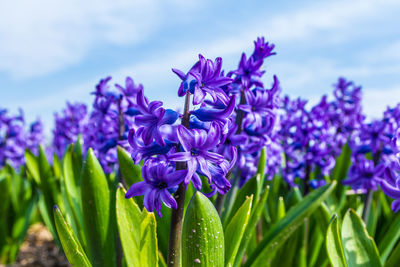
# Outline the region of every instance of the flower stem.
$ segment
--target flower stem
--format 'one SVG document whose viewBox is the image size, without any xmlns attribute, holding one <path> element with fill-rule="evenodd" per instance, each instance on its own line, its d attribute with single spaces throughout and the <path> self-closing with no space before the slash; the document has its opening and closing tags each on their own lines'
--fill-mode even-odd
<svg viewBox="0 0 400 267">
<path fill-rule="evenodd" d="M 181 248 L 182 226 L 183 222 L 185 197 L 186 190 L 186 186 L 183 181 L 179 186 L 176 192 L 174 193 L 174 197 L 177 203 L 177 209 L 172 209 L 170 228 L 169 238 L 168 259 L 168 263 L 167 263 L 169 267 L 178 267 L 182 264 L 180 263 L 181 257 Z M 190 115 L 189 111 L 190 103 L 190 94 L 191 93 L 187 92 L 185 100 L 184 112 L 181 124 L 187 128 L 189 128 L 189 123 Z M 187 168 L 186 162 L 177 162 L 176 167 L 177 170 L 182 170 Z M 178 150 L 180 149 L 178 146 Z"/>
<path fill-rule="evenodd" d="M 374 190 L 368 189 L 362 213 L 362 218 L 365 223 L 367 223 L 368 217 L 369 217 L 370 209 L 373 197 Z"/>
</svg>

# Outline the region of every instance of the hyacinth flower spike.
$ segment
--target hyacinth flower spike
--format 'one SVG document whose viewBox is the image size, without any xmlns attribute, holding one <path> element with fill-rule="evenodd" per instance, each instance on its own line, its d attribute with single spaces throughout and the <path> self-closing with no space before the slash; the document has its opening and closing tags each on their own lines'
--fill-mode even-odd
<svg viewBox="0 0 400 267">
<path fill-rule="evenodd" d="M 221 164 L 224 160 L 223 156 L 214 152 L 208 151 L 213 149 L 219 143 L 221 136 L 221 131 L 219 126 L 213 124 L 208 132 L 201 129 L 195 129 L 189 130 L 182 126 L 178 126 L 177 131 L 178 138 L 184 150 L 183 152 L 177 152 L 169 155 L 169 161 L 186 162 L 188 171 L 185 181 L 186 186 L 191 181 L 192 177 L 198 178 L 194 176 L 198 168 L 208 179 L 212 177 L 207 163 Z"/>
<path fill-rule="evenodd" d="M 142 176 L 144 181 L 139 182 L 132 185 L 127 192 L 125 196 L 127 199 L 135 196 L 144 195 L 144 205 L 147 210 L 150 211 L 156 210 L 161 218 L 162 217 L 161 210 L 161 200 L 167 207 L 175 209 L 177 208 L 177 204 L 175 200 L 171 195 L 171 190 L 173 193 L 184 179 L 187 174 L 187 170 L 182 170 L 174 171 L 174 168 L 168 165 L 168 163 L 161 157 L 159 157 L 146 161 L 142 168 Z"/>
<path fill-rule="evenodd" d="M 227 118 L 229 118 L 232 114 L 234 110 L 236 103 L 236 95 L 233 95 L 230 100 L 227 106 L 223 109 L 219 109 L 204 107 L 195 110 L 190 112 L 191 114 L 195 116 L 200 120 L 204 122 L 220 121 L 221 122 L 225 123 Z"/>
<path fill-rule="evenodd" d="M 189 91 L 193 96 L 193 104 L 196 105 L 201 104 L 204 100 L 207 94 L 208 94 L 212 97 L 214 102 L 219 100 L 226 104 L 229 102 L 229 98 L 221 87 L 229 84 L 233 81 L 231 78 L 223 76 L 221 70 L 222 64 L 222 60 L 219 56 L 213 63 L 210 59 L 206 59 L 201 55 L 199 55 L 199 60 L 186 75 L 181 71 L 176 69 L 172 69 L 173 72 L 178 75 L 182 82 L 178 91 L 178 96 L 184 96 Z"/>
<path fill-rule="evenodd" d="M 178 113 L 172 110 L 166 110 L 161 107 L 163 103 L 160 101 L 153 101 L 149 103 L 145 97 L 144 98 L 143 90 L 140 90 L 137 96 L 137 105 L 139 110 L 141 114 L 135 117 L 135 123 L 141 126 L 142 130 L 142 136 L 144 144 L 148 145 L 152 142 L 154 138 L 157 143 L 165 147 L 165 142 L 160 131 L 160 127 L 165 124 L 173 124 L 178 118 Z"/>
</svg>

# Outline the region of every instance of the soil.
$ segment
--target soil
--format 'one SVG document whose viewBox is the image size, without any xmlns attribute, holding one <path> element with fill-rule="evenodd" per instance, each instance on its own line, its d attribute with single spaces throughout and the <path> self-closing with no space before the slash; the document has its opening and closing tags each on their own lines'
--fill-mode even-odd
<svg viewBox="0 0 400 267">
<path fill-rule="evenodd" d="M 28 230 L 27 237 L 20 249 L 17 260 L 16 264 L 7 265 L 7 267 L 67 267 L 71 266 L 68 262 L 64 254 L 60 252 L 57 246 L 54 242 L 51 234 L 46 227 L 41 224 L 36 224 L 31 226 Z M 0 264 L 0 267 L 5 267 L 4 265 Z"/>
</svg>

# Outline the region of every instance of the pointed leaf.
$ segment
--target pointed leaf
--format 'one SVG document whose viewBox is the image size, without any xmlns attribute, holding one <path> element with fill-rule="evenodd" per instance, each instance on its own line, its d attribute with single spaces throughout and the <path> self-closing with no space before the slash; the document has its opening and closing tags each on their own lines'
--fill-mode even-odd
<svg viewBox="0 0 400 267">
<path fill-rule="evenodd" d="M 398 267 L 400 260 L 400 243 L 397 243 L 396 247 L 393 249 L 384 266 L 387 267 Z"/>
<path fill-rule="evenodd" d="M 225 266 L 233 266 L 236 254 L 238 250 L 245 230 L 251 213 L 251 209 L 253 198 L 251 195 L 243 204 L 233 217 L 231 221 L 228 225 L 225 230 Z"/>
<path fill-rule="evenodd" d="M 385 233 L 385 234 L 381 242 L 379 242 L 378 246 L 381 256 L 381 260 L 383 264 L 386 260 L 390 254 L 390 253 L 396 244 L 400 237 L 400 214 L 396 214 L 394 219 L 389 228 Z"/>
<path fill-rule="evenodd" d="M 81 193 L 83 216 L 84 226 L 88 248 L 90 261 L 96 266 L 112 267 L 116 265 L 115 232 L 114 225 L 112 219 L 115 217 L 111 214 L 110 199 L 110 191 L 108 185 L 107 179 L 100 164 L 96 158 L 92 149 L 89 149 L 84 163 L 81 184 Z"/>
<path fill-rule="evenodd" d="M 184 218 L 182 234 L 182 266 L 201 266 L 220 267 L 224 266 L 224 252 L 225 254 L 223 229 L 217 212 L 214 206 L 210 200 L 200 192 L 196 192 L 193 196 L 188 207 Z"/>
<path fill-rule="evenodd" d="M 141 174 L 141 169 L 139 165 L 135 165 L 131 157 L 127 151 L 123 148 L 119 146 L 117 147 L 118 155 L 118 161 L 120 170 L 124 179 L 127 184 L 128 188 L 129 187 L 133 184 L 139 182 L 143 180 Z"/>
<path fill-rule="evenodd" d="M 341 237 L 340 235 L 339 228 L 338 218 L 336 214 L 335 214 L 331 220 L 330 224 L 329 224 L 326 236 L 326 246 L 329 258 L 331 263 L 333 267 L 345 267 L 347 266 L 344 254 Z"/>
<path fill-rule="evenodd" d="M 255 198 L 256 199 L 258 198 L 261 190 L 261 188 L 263 188 L 265 174 L 266 160 L 266 149 L 264 146 L 261 150 L 259 160 L 258 159 L 257 174 L 258 174 L 260 178 L 258 182 L 259 182 Z"/>
<path fill-rule="evenodd" d="M 242 259 L 251 239 L 254 234 L 254 230 L 261 216 L 266 204 L 266 202 L 268 198 L 270 188 L 267 186 L 264 191 L 260 198 L 256 203 L 256 204 L 251 213 L 249 221 L 244 233 L 242 239 L 237 255 L 235 259 L 234 266 L 239 266 L 241 263 Z"/>
<path fill-rule="evenodd" d="M 69 145 L 63 159 L 62 165 L 63 181 L 66 193 L 65 195 L 72 210 L 72 215 L 79 232 L 78 236 L 83 246 L 86 248 L 86 243 L 83 231 L 84 231 L 84 227 L 82 209 L 80 192 L 81 190 L 81 168 L 75 164 L 74 156 L 74 152 L 73 145 Z"/>
<path fill-rule="evenodd" d="M 39 165 L 38 161 L 36 157 L 31 151 L 27 150 L 25 152 L 25 158 L 27 171 L 31 176 L 34 179 L 35 183 L 39 185 L 40 183 L 40 174 Z"/>
<path fill-rule="evenodd" d="M 70 264 L 74 266 L 80 266 L 84 267 L 88 266 L 92 266 L 83 249 L 79 241 L 73 232 L 70 226 L 64 219 L 59 209 L 55 205 L 54 210 L 54 215 L 55 223 L 58 235 L 60 240 L 65 254 Z"/>
<path fill-rule="evenodd" d="M 342 231 L 342 239 L 343 243 L 344 253 L 348 266 L 361 266 L 366 267 L 371 266 L 377 267 L 382 265 L 379 257 L 379 253 L 376 247 L 374 240 L 369 236 L 364 223 L 354 210 L 349 210 L 346 214 L 343 220 Z"/>
<path fill-rule="evenodd" d="M 229 221 L 230 222 L 231 221 L 234 214 L 234 211 L 237 211 L 242 205 L 246 200 L 246 199 L 252 195 L 254 195 L 254 190 L 258 188 L 260 177 L 258 174 L 257 176 L 252 178 L 244 184 L 242 188 L 240 188 L 237 194 L 229 215 L 227 215 L 226 219 L 224 222 L 224 227 L 226 227 Z M 259 198 L 256 195 L 253 199 L 253 203 L 254 202 Z"/>
<path fill-rule="evenodd" d="M 144 208 L 142 212 L 140 227 L 140 258 L 141 266 L 158 266 L 158 254 L 157 239 L 156 224 L 156 220 L 153 212 L 149 212 Z"/>
<path fill-rule="evenodd" d="M 251 254 L 245 266 L 261 266 L 262 264 L 271 260 L 269 256 L 277 250 L 291 235 L 299 226 L 303 224 L 305 218 L 309 217 L 319 206 L 324 199 L 329 195 L 336 185 L 335 181 L 332 183 L 319 188 L 308 195 L 299 203 L 289 210 L 284 218 L 276 223 L 261 242 L 254 253 Z"/>
<path fill-rule="evenodd" d="M 128 199 L 125 198 L 126 191 L 123 187 L 118 187 L 117 194 L 116 207 L 118 228 L 122 246 L 125 258 L 128 266 L 140 266 L 140 234 L 141 212 L 139 208 L 132 198 Z"/>
</svg>

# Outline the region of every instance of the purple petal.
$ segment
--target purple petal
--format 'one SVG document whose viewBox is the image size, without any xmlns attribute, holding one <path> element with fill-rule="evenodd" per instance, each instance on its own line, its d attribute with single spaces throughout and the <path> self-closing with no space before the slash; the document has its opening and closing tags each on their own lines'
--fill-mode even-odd
<svg viewBox="0 0 400 267">
<path fill-rule="evenodd" d="M 198 165 L 199 163 L 200 170 L 203 174 L 209 178 L 212 178 L 211 174 L 208 168 L 206 160 L 202 157 L 198 157 L 197 159 Z"/>
<path fill-rule="evenodd" d="M 391 185 L 384 180 L 382 180 L 381 183 L 382 190 L 383 190 L 385 194 L 392 198 L 398 199 L 399 197 L 400 199 L 400 189 L 397 188 Z"/>
<path fill-rule="evenodd" d="M 181 80 L 185 80 L 186 78 L 186 74 L 179 70 L 174 68 L 172 68 L 172 70 Z"/>
<path fill-rule="evenodd" d="M 144 195 L 150 190 L 151 190 L 151 186 L 145 182 L 143 181 L 136 183 L 131 186 L 125 195 L 125 198 L 130 198 L 135 196 Z"/>
<path fill-rule="evenodd" d="M 161 190 L 160 195 L 162 200 L 166 206 L 170 208 L 177 209 L 177 204 L 175 200 L 169 193 L 167 189 L 163 189 L 165 190 Z"/>
<path fill-rule="evenodd" d="M 180 125 L 179 124 L 177 131 L 178 138 L 185 151 L 190 151 L 192 147 L 191 144 L 191 143 L 193 139 L 193 134 L 187 129 L 184 126 Z"/>
<path fill-rule="evenodd" d="M 152 189 L 150 192 L 145 195 L 144 200 L 144 205 L 147 210 L 148 211 L 152 213 L 155 205 L 155 196 L 157 192 L 157 189 Z"/>
<path fill-rule="evenodd" d="M 398 212 L 400 209 L 400 199 L 396 199 L 398 200 L 394 200 L 391 205 L 391 207 L 394 212 Z"/>
<path fill-rule="evenodd" d="M 183 181 L 186 176 L 188 171 L 186 170 L 177 170 L 177 171 L 169 173 L 166 176 L 168 187 L 169 188 L 173 187 L 179 184 Z"/>
<path fill-rule="evenodd" d="M 177 152 L 168 156 L 168 159 L 172 161 L 179 161 L 183 162 L 188 161 L 192 158 L 190 152 Z"/>
</svg>

